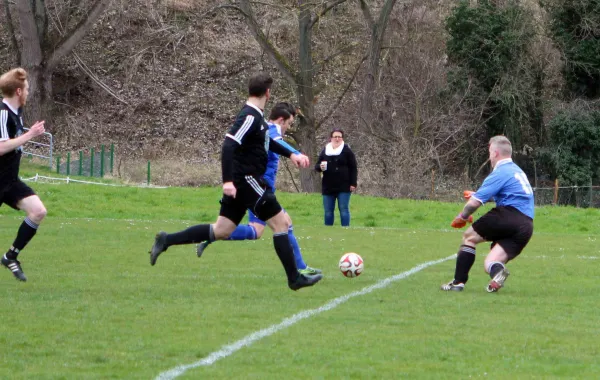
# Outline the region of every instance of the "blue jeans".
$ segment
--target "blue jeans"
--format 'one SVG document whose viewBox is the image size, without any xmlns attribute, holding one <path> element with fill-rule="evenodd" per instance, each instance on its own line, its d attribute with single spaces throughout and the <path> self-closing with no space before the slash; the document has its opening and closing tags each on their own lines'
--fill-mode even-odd
<svg viewBox="0 0 600 380">
<path fill-rule="evenodd" d="M 324 221 L 325 225 L 330 226 L 334 225 L 334 211 L 336 198 L 338 202 L 338 207 L 340 214 L 341 221 L 341 225 L 346 227 L 350 225 L 350 219 L 349 204 L 351 193 L 349 192 L 343 192 L 338 194 L 330 195 L 323 195 L 324 217 Z"/>
</svg>

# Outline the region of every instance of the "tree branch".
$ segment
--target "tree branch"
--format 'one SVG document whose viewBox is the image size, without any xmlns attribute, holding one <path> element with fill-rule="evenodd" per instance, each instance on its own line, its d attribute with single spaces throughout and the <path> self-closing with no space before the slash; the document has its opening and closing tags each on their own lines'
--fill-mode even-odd
<svg viewBox="0 0 600 380">
<path fill-rule="evenodd" d="M 248 25 L 255 39 L 259 44 L 263 50 L 265 50 L 274 62 L 282 74 L 293 87 L 297 87 L 297 77 L 292 68 L 284 57 L 267 38 L 258 24 L 255 17 L 250 4 L 249 0 L 240 0 L 242 13 L 247 16 L 246 17 Z"/>
<path fill-rule="evenodd" d="M 335 104 L 320 121 L 317 122 L 315 129 L 318 130 L 323 123 L 336 111 L 339 106 L 345 95 L 348 91 L 351 85 L 354 81 L 363 63 L 367 58 L 366 54 L 357 66 L 353 74 L 346 87 L 342 93 L 338 98 Z"/>
<path fill-rule="evenodd" d="M 352 51 L 357 46 L 357 42 L 353 42 L 348 45 L 335 52 L 321 60 L 319 63 L 315 64 L 315 68 L 314 71 L 317 72 L 320 70 L 323 65 L 332 59 L 348 51 Z"/>
<path fill-rule="evenodd" d="M 367 23 L 369 29 L 372 30 L 374 26 L 374 20 L 371 13 L 368 5 L 365 0 L 359 0 L 360 2 L 360 6 L 363 13 L 364 18 Z"/>
<path fill-rule="evenodd" d="M 308 27 L 311 28 L 319 21 L 321 17 L 325 16 L 329 11 L 338 5 L 339 5 L 347 1 L 348 0 L 335 0 L 325 4 L 324 7 L 321 12 L 320 12 L 313 18 Z"/>
<path fill-rule="evenodd" d="M 206 11 L 201 14 L 197 14 L 193 12 L 197 17 L 202 18 L 212 14 L 221 9 L 231 9 L 236 11 L 242 14 L 244 17 L 249 18 L 250 16 L 239 7 L 240 6 L 229 4 L 224 4 L 213 7 L 207 11 Z"/>
<path fill-rule="evenodd" d="M 21 52 L 19 48 L 18 43 L 16 36 L 10 8 L 9 0 L 4 0 L 4 4 L 6 17 L 7 30 L 11 42 L 11 46 L 15 53 L 16 62 L 14 64 L 19 65 L 21 61 Z"/>
<path fill-rule="evenodd" d="M 50 56 L 47 62 L 47 70 L 52 71 L 58 64 L 62 58 L 69 54 L 78 43 L 79 43 L 110 4 L 112 0 L 97 0 L 85 18 L 81 20 L 71 33 L 66 34 L 61 40 Z"/>
</svg>

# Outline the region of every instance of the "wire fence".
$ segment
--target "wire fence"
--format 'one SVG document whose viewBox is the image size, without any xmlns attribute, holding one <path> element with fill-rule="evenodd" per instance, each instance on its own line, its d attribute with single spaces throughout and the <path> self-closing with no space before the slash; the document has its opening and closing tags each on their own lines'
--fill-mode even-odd
<svg viewBox="0 0 600 380">
<path fill-rule="evenodd" d="M 119 184 L 96 182 L 90 181 L 78 180 L 68 177 L 64 178 L 60 178 L 44 176 L 37 174 L 33 177 L 29 178 L 22 178 L 23 181 L 39 182 L 52 183 L 67 183 L 65 184 L 75 183 L 97 185 L 113 187 L 128 187 L 147 188 L 162 189 L 169 188 L 166 186 L 158 186 L 146 184 L 136 185 Z"/>
<path fill-rule="evenodd" d="M 553 205 L 571 206 L 585 208 L 600 208 L 600 186 L 590 186 L 582 187 L 574 186 L 556 187 L 548 187 L 534 188 L 535 200 L 536 206 Z"/>
</svg>

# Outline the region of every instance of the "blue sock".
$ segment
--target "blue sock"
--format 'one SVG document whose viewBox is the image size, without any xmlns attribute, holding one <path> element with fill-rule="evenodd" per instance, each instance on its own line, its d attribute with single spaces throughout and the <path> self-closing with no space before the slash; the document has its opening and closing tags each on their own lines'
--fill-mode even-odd
<svg viewBox="0 0 600 380">
<path fill-rule="evenodd" d="M 257 236 L 256 231 L 254 227 L 250 225 L 238 225 L 236 229 L 235 229 L 227 240 L 256 240 Z"/>
<path fill-rule="evenodd" d="M 307 266 L 302 257 L 300 248 L 293 232 L 293 226 L 290 225 L 288 232 L 288 235 L 291 246 L 292 246 L 297 269 L 305 269 Z"/>
</svg>

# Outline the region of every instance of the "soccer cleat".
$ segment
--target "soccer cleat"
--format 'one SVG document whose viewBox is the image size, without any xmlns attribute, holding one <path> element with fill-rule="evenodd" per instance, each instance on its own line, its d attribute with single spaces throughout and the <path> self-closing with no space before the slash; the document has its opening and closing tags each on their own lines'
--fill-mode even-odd
<svg viewBox="0 0 600 380">
<path fill-rule="evenodd" d="M 25 276 L 20 263 L 18 260 L 10 260 L 3 256 L 1 260 L 1 265 L 5 267 L 11 271 L 17 280 L 22 281 L 27 281 L 27 277 Z"/>
<path fill-rule="evenodd" d="M 307 266 L 307 267 L 303 269 L 299 269 L 298 271 L 300 274 L 309 275 L 313 275 L 322 274 L 322 270 L 315 268 L 314 268 Z"/>
<path fill-rule="evenodd" d="M 465 284 L 463 283 L 456 283 L 455 285 L 454 281 L 450 281 L 450 282 L 441 286 L 441 290 L 446 291 L 463 291 L 465 286 Z"/>
<path fill-rule="evenodd" d="M 202 242 L 197 245 L 197 257 L 201 257 L 204 251 L 211 243 L 209 241 L 206 241 Z"/>
<path fill-rule="evenodd" d="M 323 278 L 322 274 L 312 275 L 310 275 L 300 274 L 294 282 L 289 282 L 288 284 L 290 288 L 291 289 L 295 291 L 301 288 L 305 287 L 312 286 L 318 282 Z"/>
<path fill-rule="evenodd" d="M 168 248 L 166 242 L 167 233 L 162 231 L 156 235 L 155 240 L 150 252 L 150 263 L 153 267 L 157 260 L 158 256 Z"/>
<path fill-rule="evenodd" d="M 505 285 L 504 284 L 504 283 L 510 274 L 507 269 L 502 269 L 501 271 L 497 273 L 494 277 L 489 283 L 486 289 L 488 293 L 496 292 Z"/>
</svg>

